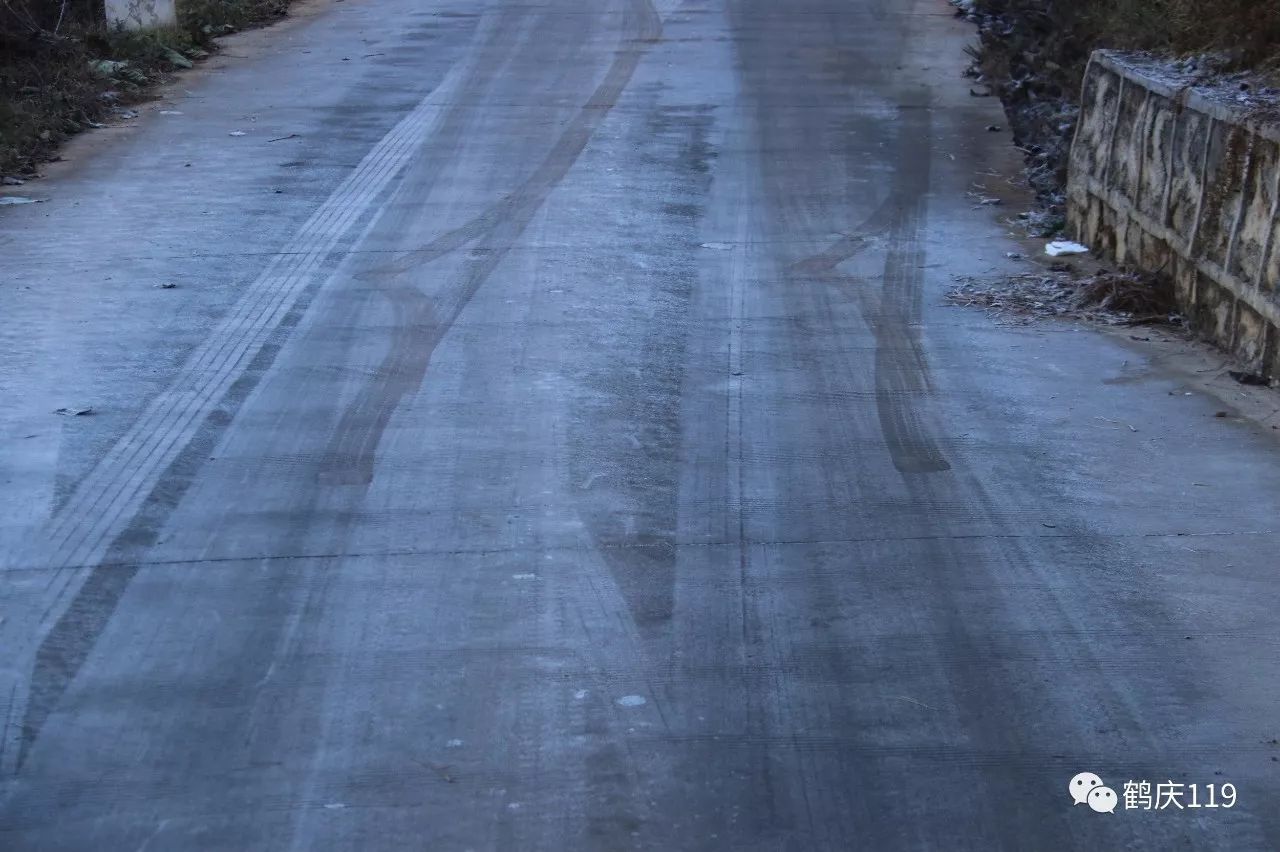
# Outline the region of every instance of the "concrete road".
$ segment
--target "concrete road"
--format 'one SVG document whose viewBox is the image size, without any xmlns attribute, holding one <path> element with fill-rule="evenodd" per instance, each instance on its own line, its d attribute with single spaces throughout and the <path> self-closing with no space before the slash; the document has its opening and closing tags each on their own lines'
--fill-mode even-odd
<svg viewBox="0 0 1280 852">
<path fill-rule="evenodd" d="M 82 138 L 50 179 L 24 188 L 49 202 L 0 210 L 3 529 L 0 848 L 17 850 L 1280 849 L 1280 455 L 1270 426 L 1244 416 L 1273 397 L 1213 391 L 1192 366 L 1199 350 L 1061 324 L 1014 327 L 941 302 L 954 276 L 1015 268 L 1006 227 L 965 193 L 1017 165 L 993 101 L 971 97 L 960 74 L 967 31 L 941 0 L 353 0 L 302 6 L 297 21 L 234 39 L 207 67 L 182 78 L 135 123 Z M 1071 801 L 1069 780 L 1087 770 L 1121 795 L 1126 781 L 1177 782 L 1180 808 L 1099 813 Z"/>
</svg>

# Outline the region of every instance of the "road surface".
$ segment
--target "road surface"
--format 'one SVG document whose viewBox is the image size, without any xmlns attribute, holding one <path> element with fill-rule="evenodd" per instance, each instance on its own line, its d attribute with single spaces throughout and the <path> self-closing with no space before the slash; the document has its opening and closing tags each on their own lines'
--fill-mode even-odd
<svg viewBox="0 0 1280 852">
<path fill-rule="evenodd" d="M 1273 432 L 1201 386 L 1187 345 L 1147 343 L 1064 324 L 1014 328 L 942 303 L 953 277 L 1019 268 L 1005 227 L 966 193 L 1017 166 L 996 106 L 959 78 L 967 32 L 941 0 L 486 0 L 351 0 L 302 6 L 295 22 L 239 37 L 136 121 L 80 139 L 50 179 L 24 188 L 50 200 L 2 212 L 3 535 L 0 847 L 8 849 L 659 850 L 1280 848 L 1280 459 Z M 1071 802 L 1069 779 L 1088 770 L 1121 795 L 1126 781 L 1235 786 L 1234 808 L 1094 810 Z"/>
</svg>

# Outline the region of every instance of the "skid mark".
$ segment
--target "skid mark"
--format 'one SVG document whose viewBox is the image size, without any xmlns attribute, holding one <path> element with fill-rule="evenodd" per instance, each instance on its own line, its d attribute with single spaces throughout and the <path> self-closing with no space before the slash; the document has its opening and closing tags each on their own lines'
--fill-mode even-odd
<svg viewBox="0 0 1280 852">
<path fill-rule="evenodd" d="M 648 0 L 632 0 L 627 7 L 626 35 L 601 83 L 572 119 L 537 169 L 517 188 L 484 213 L 411 252 L 396 263 L 368 272 L 364 277 L 382 290 L 405 325 L 397 330 L 390 349 L 379 368 L 380 380 L 366 387 L 344 413 L 333 438 L 328 455 L 333 460 L 320 473 L 323 482 L 366 485 L 373 480 L 377 449 L 392 415 L 405 395 L 420 387 L 436 347 L 483 284 L 496 269 L 550 195 L 568 173 L 625 88 L 645 52 L 660 36 L 661 24 Z M 482 238 L 486 247 L 467 263 L 460 281 L 439 301 L 428 297 L 402 277 L 413 270 Z"/>
<path fill-rule="evenodd" d="M 904 104 L 899 111 L 900 139 L 894 173 L 893 197 L 896 203 L 889 235 L 889 248 L 885 263 L 880 305 L 874 325 L 876 344 L 876 400 L 881 427 L 896 468 L 902 473 L 927 473 L 947 471 L 951 468 L 920 408 L 920 403 L 932 390 L 930 370 L 921 335 L 921 316 L 925 253 L 921 239 L 931 172 L 931 113 L 927 103 L 916 109 Z"/>
<path fill-rule="evenodd" d="M 568 431 L 569 465 L 573 479 L 593 481 L 580 497 L 578 512 L 629 611 L 629 618 L 648 638 L 667 635 L 674 610 L 681 457 L 684 440 L 680 403 L 687 390 L 689 316 L 699 262 L 698 253 L 680 252 L 665 258 L 659 270 L 624 259 L 619 265 L 616 287 L 600 298 L 601 324 L 612 329 L 609 342 L 601 347 L 596 329 L 581 329 L 573 346 L 587 355 L 578 367 L 582 393 Z M 651 238 L 655 244 L 679 245 L 696 244 L 702 207 L 711 187 L 710 163 L 719 155 L 710 139 L 715 123 L 713 106 L 662 103 L 671 93 L 655 86 L 629 103 L 634 115 L 643 109 L 645 121 L 632 124 L 631 135 L 619 144 L 641 153 L 643 166 L 618 163 L 621 170 L 643 175 L 644 186 L 662 187 L 661 195 L 638 208 L 651 216 Z"/>
<path fill-rule="evenodd" d="M 821 252 L 791 265 L 790 275 L 839 285 L 858 300 L 861 311 L 871 325 L 875 340 L 875 397 L 882 433 L 896 469 L 904 473 L 935 473 L 952 469 L 920 405 L 933 389 L 930 370 L 921 335 L 924 252 L 921 237 L 926 211 L 930 174 L 930 109 L 904 104 L 899 110 L 898 124 L 902 129 L 890 196 L 863 222 Z M 866 280 L 842 272 L 839 265 L 883 241 L 888 242 L 878 302 Z"/>
<path fill-rule="evenodd" d="M 354 172 L 319 209 L 188 362 L 172 387 L 158 398 L 83 483 L 21 564 L 45 562 L 57 569 L 27 619 L 6 622 L 6 648 L 18 648 L 43 635 L 33 653 L 31 681 L 14 683 L 9 691 L 3 769 L 12 772 L 19 770 L 52 712 L 93 649 L 137 571 L 137 566 L 104 570 L 100 564 L 114 541 L 118 540 L 179 455 L 199 437 L 200 430 L 321 271 L 325 263 L 432 134 L 445 110 L 436 104 L 452 102 L 457 77 L 450 77 L 374 147 Z M 630 79 L 643 54 L 660 33 L 658 17 L 646 0 L 631 0 L 627 17 L 632 31 L 589 101 L 581 108 L 535 173 L 502 203 L 477 220 L 436 240 L 423 254 L 434 258 L 465 244 L 470 235 L 488 234 L 497 246 L 470 263 L 454 299 L 443 309 L 414 289 L 389 287 L 385 293 L 402 320 L 376 382 L 363 391 L 338 425 L 333 449 L 344 463 L 325 472 L 334 482 L 371 482 L 375 452 L 386 425 L 403 395 L 418 388 L 436 345 L 577 158 Z"/>
<path fill-rule="evenodd" d="M 436 115 L 435 99 L 448 97 L 447 81 L 379 142 L 355 170 L 316 211 L 286 247 L 246 289 L 243 297 L 195 350 L 169 387 L 158 395 L 74 491 L 59 513 L 26 542 L 13 567 L 42 566 L 52 569 L 44 586 L 24 594 L 0 629 L 0 643 L 14 662 L 8 716 L 26 721 L 9 729 L 22 732 L 20 742 L 5 742 L 3 769 L 16 772 L 51 708 L 89 652 L 127 585 L 112 583 L 79 599 L 97 569 L 82 566 L 98 566 L 152 494 L 163 489 L 168 471 L 183 452 L 219 414 L 220 407 L 278 331 L 285 328 L 296 305 L 330 274 L 330 259 L 340 253 L 384 191 L 408 161 Z M 90 603 L 101 611 L 100 616 L 64 615 Z M 28 662 L 36 667 L 32 676 L 40 685 L 24 683 L 20 672 Z M 36 694 L 44 707 L 28 708 L 29 699 Z"/>
<path fill-rule="evenodd" d="M 193 447 L 211 440 L 207 426 L 227 427 L 229 399 L 241 399 L 279 347 L 267 343 L 279 332 L 287 333 L 299 319 L 295 312 L 332 273 L 332 258 L 340 256 L 377 214 L 377 204 L 439 125 L 449 103 L 455 102 L 462 69 L 457 67 L 369 152 L 352 174 L 326 199 L 191 356 L 169 388 L 160 394 L 77 488 L 59 514 L 33 539 L 17 564 L 51 566 L 46 587 L 33 592 L 24 612 L 0 624 L 0 639 L 18 663 L 14 666 L 0 770 L 18 772 L 50 715 L 92 651 L 138 569 L 119 557 L 136 541 L 148 545 L 154 529 L 141 536 L 133 525 L 151 500 L 173 506 L 190 484 L 190 475 L 174 475 Z M 26 654 L 32 667 L 29 681 L 21 678 Z M 126 562 L 126 567 L 106 567 L 104 562 Z"/>
</svg>

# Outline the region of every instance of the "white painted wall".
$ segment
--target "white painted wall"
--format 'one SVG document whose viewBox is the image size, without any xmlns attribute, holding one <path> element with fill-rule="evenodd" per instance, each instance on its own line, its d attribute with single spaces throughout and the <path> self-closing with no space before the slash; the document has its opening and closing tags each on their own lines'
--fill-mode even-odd
<svg viewBox="0 0 1280 852">
<path fill-rule="evenodd" d="M 136 29 L 174 25 L 177 21 L 175 6 L 175 0 L 105 0 L 106 16 L 109 25 L 116 26 L 119 22 L 129 29 Z"/>
</svg>

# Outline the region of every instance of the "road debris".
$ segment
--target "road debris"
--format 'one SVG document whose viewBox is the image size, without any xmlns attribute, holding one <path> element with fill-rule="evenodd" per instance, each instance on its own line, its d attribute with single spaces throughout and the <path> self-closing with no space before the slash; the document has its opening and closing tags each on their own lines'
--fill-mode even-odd
<svg viewBox="0 0 1280 852">
<path fill-rule="evenodd" d="M 1064 240 L 1056 240 L 1047 244 L 1045 248 L 1045 253 L 1052 257 L 1057 257 L 1067 255 L 1076 255 L 1089 253 L 1088 247 L 1076 242 Z"/>
<path fill-rule="evenodd" d="M 996 197 L 986 195 L 977 191 L 971 191 L 967 193 L 967 197 L 975 202 L 974 209 L 984 206 L 998 206 L 1002 204 L 1002 200 Z"/>
<path fill-rule="evenodd" d="M 247 134 L 243 131 L 235 130 L 237 131 L 232 131 L 228 133 L 229 136 L 234 137 L 242 137 Z"/>
<path fill-rule="evenodd" d="M 168 290 L 169 289 L 175 289 L 178 285 L 174 282 L 163 282 L 156 285 L 155 284 L 156 288 Z"/>
<path fill-rule="evenodd" d="M 1228 373 L 1234 380 L 1240 384 L 1248 386 L 1269 386 L 1270 382 L 1265 376 L 1257 373 L 1233 370 Z"/>
<path fill-rule="evenodd" d="M 1049 210 L 1033 210 L 1019 213 L 1015 222 L 1011 220 L 1011 224 L 1017 224 L 1030 236 L 1048 239 L 1057 237 L 1066 225 L 1065 216 Z"/>
<path fill-rule="evenodd" d="M 938 708 L 904 695 L 900 695 L 898 696 L 892 696 L 895 698 L 929 710 L 937 712 Z"/>
<path fill-rule="evenodd" d="M 1129 273 L 1100 272 L 1092 276 L 1077 278 L 1070 273 L 1045 270 L 989 279 L 958 276 L 957 285 L 944 296 L 950 305 L 984 308 L 1003 319 L 1027 322 L 1038 319 L 1069 318 L 1083 319 L 1111 325 L 1133 325 L 1167 323 L 1176 325 L 1181 323 L 1170 289 L 1166 283 L 1152 276 Z"/>
<path fill-rule="evenodd" d="M 91 407 L 81 408 L 64 408 L 55 409 L 54 414 L 65 416 L 87 416 L 96 414 L 95 409 Z"/>
<path fill-rule="evenodd" d="M 1131 432 L 1136 433 L 1140 430 L 1130 424 L 1104 417 L 1097 417 L 1096 419 L 1116 425 L 1122 425 L 1127 427 Z"/>
<path fill-rule="evenodd" d="M 1097 307 L 1105 311 L 1130 315 L 1125 325 L 1144 324 L 1148 322 L 1167 322 L 1176 309 L 1171 284 L 1153 275 L 1141 273 L 1121 273 L 1102 271 L 1081 280 L 1079 290 L 1082 304 Z"/>
<path fill-rule="evenodd" d="M 34 198 L 19 196 L 0 196 L 0 205 L 4 205 L 8 206 L 37 203 L 41 203 L 49 200 L 42 198 Z"/>
<path fill-rule="evenodd" d="M 166 61 L 178 68 L 189 69 L 194 67 L 194 63 L 187 57 L 175 50 L 167 47 L 163 49 L 162 53 Z"/>
<path fill-rule="evenodd" d="M 89 61 L 88 65 L 89 69 L 94 73 L 104 77 L 112 77 L 128 67 L 128 63 L 124 61 L 101 59 Z"/>
</svg>

